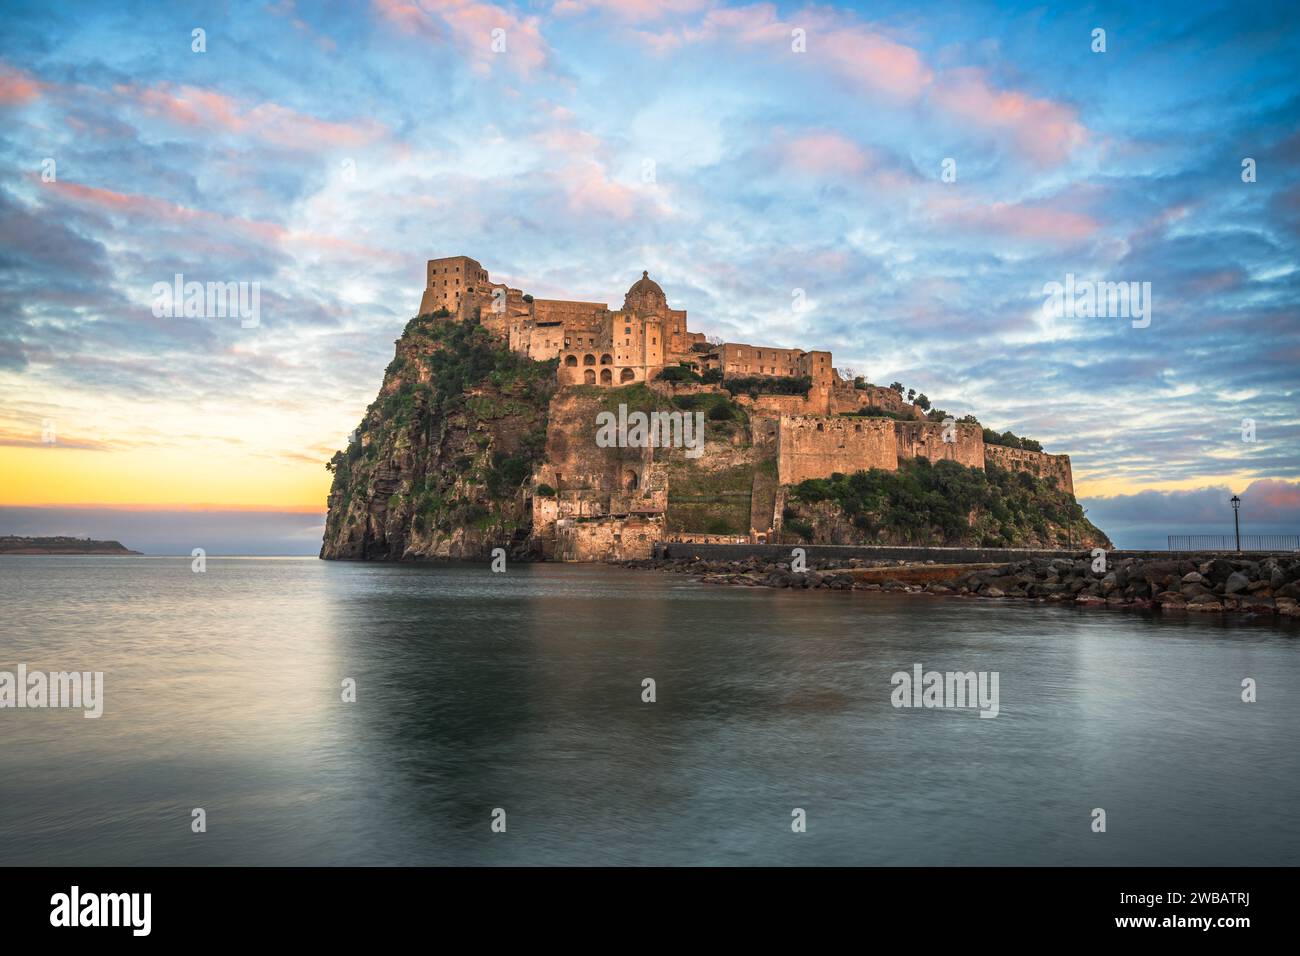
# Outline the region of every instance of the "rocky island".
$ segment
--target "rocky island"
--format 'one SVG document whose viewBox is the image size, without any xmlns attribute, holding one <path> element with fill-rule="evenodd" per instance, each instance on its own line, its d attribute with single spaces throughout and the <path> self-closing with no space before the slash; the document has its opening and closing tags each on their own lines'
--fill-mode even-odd
<svg viewBox="0 0 1300 956">
<path fill-rule="evenodd" d="M 0 536 L 0 554 L 21 555 L 138 555 L 142 553 L 127 548 L 116 540 L 105 541 L 65 536 L 39 537 L 9 536 Z"/>
<path fill-rule="evenodd" d="M 884 387 L 838 371 L 829 352 L 723 342 L 689 330 L 685 311 L 670 308 L 662 288 L 644 271 L 616 310 L 601 302 L 540 299 L 498 282 L 473 258 L 430 259 L 418 315 L 406 325 L 379 391 L 350 442 L 325 465 L 332 473 L 322 559 L 485 558 L 499 546 L 518 558 L 582 561 L 647 559 L 656 542 L 927 545 L 1035 548 L 1110 548 L 1107 537 L 1087 520 L 1074 497 L 1069 456 L 1045 453 L 1036 441 L 985 428 L 971 415 L 957 420 L 899 382 Z"/>
</svg>

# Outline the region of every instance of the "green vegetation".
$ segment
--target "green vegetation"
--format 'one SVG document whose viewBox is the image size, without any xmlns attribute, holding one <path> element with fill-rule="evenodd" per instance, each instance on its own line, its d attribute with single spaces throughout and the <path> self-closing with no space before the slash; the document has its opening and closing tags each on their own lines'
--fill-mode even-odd
<svg viewBox="0 0 1300 956">
<path fill-rule="evenodd" d="M 707 470 L 695 464 L 671 468 L 666 525 L 668 530 L 676 532 L 702 531 L 715 534 L 744 534 L 749 532 L 751 498 L 754 476 L 754 465 L 743 464 L 727 469 Z"/>
<path fill-rule="evenodd" d="M 996 445 L 1033 451 L 1042 451 L 1042 444 L 1036 440 L 1017 436 L 1009 430 L 1000 434 L 993 430 L 982 426 L 979 420 L 973 415 L 969 414 L 954 420 L 960 424 L 972 424 L 982 427 L 983 440 L 986 445 Z M 929 409 L 928 402 L 921 407 L 928 409 L 927 420 L 934 422 L 941 422 L 950 416 L 946 411 L 938 408 Z M 919 400 L 922 396 L 918 396 L 917 405 L 921 404 Z"/>
<path fill-rule="evenodd" d="M 747 393 L 754 399 L 760 394 L 807 395 L 813 383 L 810 376 L 787 377 L 771 376 L 732 376 L 725 379 L 725 387 L 733 393 Z"/>
<path fill-rule="evenodd" d="M 807 514 L 793 506 L 832 502 L 861 534 L 863 543 L 932 544 L 1014 547 L 1045 539 L 1053 527 L 1097 534 L 1072 495 L 1058 489 L 1054 483 L 1023 472 L 1011 472 L 990 465 L 987 471 L 944 460 L 934 464 L 921 457 L 901 463 L 897 472 L 878 469 L 803 481 L 790 490 L 785 529 L 808 539 L 813 533 Z"/>
<path fill-rule="evenodd" d="M 1034 451 L 1042 451 L 1041 443 L 1033 439 L 1018 437 L 1009 430 L 999 434 L 991 429 L 983 428 L 983 437 L 984 443 Z"/>
<path fill-rule="evenodd" d="M 876 406 L 865 406 L 852 412 L 843 413 L 843 417 L 887 418 L 899 421 L 912 421 L 911 416 Z"/>
<path fill-rule="evenodd" d="M 410 320 L 398 344 L 398 356 L 388 367 L 384 389 L 367 411 L 357 435 L 366 434 L 366 446 L 356 437 L 325 466 L 334 474 L 331 492 L 339 496 L 330 516 L 345 514 L 354 497 L 370 498 L 380 462 L 390 462 L 398 449 L 418 446 L 440 450 L 427 460 L 428 470 L 388 497 L 390 520 L 410 520 L 410 528 L 420 533 L 469 527 L 508 534 L 524 517 L 516 516 L 515 497 L 544 454 L 548 402 L 555 388 L 556 361 L 536 362 L 513 353 L 476 321 L 460 322 L 442 310 Z"/>
<path fill-rule="evenodd" d="M 684 362 L 676 366 L 670 366 L 663 368 L 658 378 L 664 381 L 669 382 L 692 383 L 702 383 L 702 376 Z"/>
</svg>

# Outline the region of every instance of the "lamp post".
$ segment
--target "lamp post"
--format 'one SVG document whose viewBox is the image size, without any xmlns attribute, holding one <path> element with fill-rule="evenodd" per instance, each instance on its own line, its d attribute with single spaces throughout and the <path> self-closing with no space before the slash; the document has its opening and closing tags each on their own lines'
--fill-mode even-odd
<svg viewBox="0 0 1300 956">
<path fill-rule="evenodd" d="M 1234 511 L 1234 523 L 1236 543 L 1236 551 L 1241 552 L 1239 520 L 1239 511 L 1241 500 L 1235 493 L 1230 500 Z"/>
</svg>

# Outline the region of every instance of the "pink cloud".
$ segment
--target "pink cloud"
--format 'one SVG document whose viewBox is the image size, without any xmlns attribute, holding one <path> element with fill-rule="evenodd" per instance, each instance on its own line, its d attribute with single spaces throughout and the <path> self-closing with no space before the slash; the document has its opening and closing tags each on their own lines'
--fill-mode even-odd
<svg viewBox="0 0 1300 956">
<path fill-rule="evenodd" d="M 1259 479 L 1252 482 L 1242 494 L 1258 512 L 1272 512 L 1279 515 L 1289 514 L 1292 519 L 1300 515 L 1300 482 L 1292 482 L 1276 479 Z"/>
<path fill-rule="evenodd" d="M 563 192 L 569 205 L 575 212 L 609 216 L 623 220 L 630 218 L 636 210 L 637 195 L 631 188 L 610 178 L 603 165 L 591 158 L 582 158 L 570 163 L 557 173 L 555 177 Z"/>
<path fill-rule="evenodd" d="M 868 155 L 857 145 L 840 134 L 830 131 L 819 130 L 803 134 L 788 141 L 781 146 L 786 163 L 808 173 L 853 175 L 861 173 L 869 167 Z"/>
<path fill-rule="evenodd" d="M 824 34 L 817 33 L 809 41 L 810 47 L 824 52 L 836 73 L 854 84 L 883 93 L 899 100 L 914 100 L 933 84 L 934 75 L 916 50 L 861 27 L 843 27 Z"/>
<path fill-rule="evenodd" d="M 645 47 L 660 54 L 690 43 L 719 42 L 745 47 L 762 47 L 770 55 L 790 53 L 794 29 L 805 30 L 806 54 L 793 54 L 812 67 L 823 69 L 856 91 L 897 104 L 924 106 L 939 114 L 941 123 L 958 122 L 991 136 L 1009 140 L 1032 164 L 1043 165 L 1063 163 L 1090 135 L 1072 106 L 1016 90 L 997 88 L 979 68 L 960 68 L 941 72 L 930 66 L 921 52 L 850 16 L 812 7 L 781 19 L 774 4 L 756 3 L 744 7 L 710 9 L 695 26 L 635 34 Z"/>
<path fill-rule="evenodd" d="M 941 224 L 964 231 L 978 233 L 991 232 L 1028 241 L 1071 244 L 1087 240 L 1100 230 L 1100 224 L 1088 215 L 1062 208 L 1059 204 L 997 203 L 986 204 L 957 199 L 938 199 L 928 203 L 928 209 Z"/>
<path fill-rule="evenodd" d="M 120 85 L 114 88 L 114 93 L 133 102 L 148 114 L 172 123 L 198 129 L 219 130 L 239 135 L 250 135 L 275 145 L 294 148 L 346 148 L 364 145 L 384 135 L 385 129 L 373 121 L 346 123 L 329 121 L 296 111 L 270 101 L 250 106 L 218 91 L 197 87 L 163 85 L 145 88 Z"/>
<path fill-rule="evenodd" d="M 390 262 L 395 253 L 338 237 L 312 232 L 290 229 L 278 223 L 248 219 L 179 205 L 168 200 L 147 195 L 127 193 L 60 180 L 42 185 L 64 198 L 83 206 L 92 206 L 146 224 L 169 223 L 196 227 L 209 226 L 272 246 L 288 246 L 299 252 L 331 253 L 348 258 L 359 258 Z M 203 236 L 196 234 L 191 237 L 197 245 L 205 241 Z"/>
<path fill-rule="evenodd" d="M 1017 147 L 1042 166 L 1063 161 L 1087 139 L 1087 130 L 1078 120 L 1074 108 L 1012 90 L 998 90 L 988 83 L 983 71 L 971 67 L 946 72 L 932 91 L 932 99 L 945 110 L 980 128 L 1008 133 Z"/>
<path fill-rule="evenodd" d="M 17 105 L 28 102 L 41 94 L 41 83 L 23 71 L 0 63 L 0 105 Z"/>
<path fill-rule="evenodd" d="M 540 18 L 519 16 L 498 5 L 474 0 L 373 0 L 374 9 L 386 20 L 408 34 L 441 42 L 449 35 L 456 46 L 462 49 L 477 69 L 485 71 L 498 62 L 527 74 L 544 67 L 549 57 L 549 48 L 540 31 Z M 504 30 L 505 51 L 498 53 L 493 50 L 493 30 Z"/>
<path fill-rule="evenodd" d="M 645 22 L 658 20 L 668 17 L 699 12 L 715 5 L 715 0 L 559 0 L 551 6 L 551 13 L 558 15 L 579 15 L 593 12 L 606 13 L 618 19 L 630 22 Z"/>
</svg>

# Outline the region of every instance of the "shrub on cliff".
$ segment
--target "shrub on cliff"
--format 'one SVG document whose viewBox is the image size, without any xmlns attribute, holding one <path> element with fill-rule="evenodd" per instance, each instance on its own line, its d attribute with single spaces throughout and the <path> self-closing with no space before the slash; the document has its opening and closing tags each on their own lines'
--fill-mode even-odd
<svg viewBox="0 0 1300 956">
<path fill-rule="evenodd" d="M 946 459 L 932 465 L 928 459 L 918 458 L 901 463 L 897 471 L 878 469 L 803 481 L 791 489 L 789 500 L 795 504 L 833 503 L 869 542 L 1003 546 L 1017 546 L 1049 538 L 1052 527 L 1073 530 L 1075 537 L 1101 535 L 1085 518 L 1075 498 L 1049 482 L 1026 472 L 1011 472 L 997 467 L 971 468 Z M 796 512 L 796 522 L 804 518 Z"/>
<path fill-rule="evenodd" d="M 676 366 L 668 366 L 662 369 L 659 378 L 664 381 L 670 382 L 693 383 L 701 383 L 702 377 L 683 363 Z"/>
<path fill-rule="evenodd" d="M 762 394 L 798 395 L 806 396 L 811 388 L 812 382 L 809 376 L 786 377 L 772 376 L 730 376 L 725 379 L 725 387 L 734 394 L 741 393 L 748 393 L 753 397 Z"/>
</svg>

